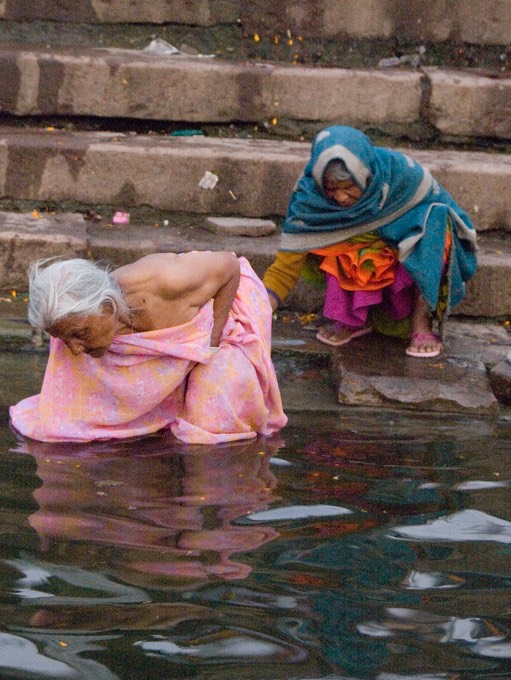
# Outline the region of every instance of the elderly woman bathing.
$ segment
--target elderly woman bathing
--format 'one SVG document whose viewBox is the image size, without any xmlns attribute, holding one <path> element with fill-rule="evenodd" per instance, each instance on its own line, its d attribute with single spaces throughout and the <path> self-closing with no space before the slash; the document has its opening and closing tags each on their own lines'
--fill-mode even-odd
<svg viewBox="0 0 511 680">
<path fill-rule="evenodd" d="M 111 272 L 83 259 L 37 263 L 30 270 L 29 319 L 33 326 L 51 334 L 49 358 L 41 393 L 10 408 L 13 427 L 27 437 L 44 441 L 83 441 L 138 436 L 169 427 L 178 438 L 189 443 L 217 443 L 272 434 L 286 423 L 270 353 L 271 309 L 265 289 L 245 259 L 226 252 L 192 252 L 183 254 L 165 253 L 151 255 Z"/>
</svg>

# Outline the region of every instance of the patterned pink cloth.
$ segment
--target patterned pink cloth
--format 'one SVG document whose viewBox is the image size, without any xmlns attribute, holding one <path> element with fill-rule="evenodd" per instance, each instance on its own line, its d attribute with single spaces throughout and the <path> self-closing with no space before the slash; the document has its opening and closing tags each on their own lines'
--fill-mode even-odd
<svg viewBox="0 0 511 680">
<path fill-rule="evenodd" d="M 222 336 L 220 347 L 215 354 L 210 348 L 210 336 L 213 323 L 213 300 L 206 303 L 192 321 L 176 327 L 115 337 L 107 353 L 99 359 L 83 354 L 74 357 L 60 339 L 51 338 L 50 354 L 40 394 L 21 401 L 10 409 L 12 426 L 23 435 L 41 441 L 85 441 L 140 436 L 169 427 L 178 439 L 188 443 L 213 444 L 273 434 L 287 423 L 271 358 L 271 309 L 265 289 L 245 258 L 240 258 L 241 272 L 240 284 Z"/>
</svg>

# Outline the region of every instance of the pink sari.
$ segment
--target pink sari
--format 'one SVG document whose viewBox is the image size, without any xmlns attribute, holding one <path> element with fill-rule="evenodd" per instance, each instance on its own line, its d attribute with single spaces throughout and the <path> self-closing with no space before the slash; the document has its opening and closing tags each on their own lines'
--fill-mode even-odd
<svg viewBox="0 0 511 680">
<path fill-rule="evenodd" d="M 215 352 L 210 349 L 210 338 L 213 321 L 213 300 L 206 303 L 191 322 L 178 326 L 154 331 L 117 336 L 104 356 L 98 359 L 84 354 L 74 357 L 61 340 L 52 338 L 49 358 L 40 394 L 26 399 L 10 408 L 12 426 L 24 436 L 41 441 L 83 441 L 135 437 L 170 428 L 177 438 L 187 443 L 212 444 L 252 438 L 258 434 L 271 435 L 287 423 L 271 358 L 271 310 L 265 289 L 245 258 L 240 258 L 242 278 L 224 330 L 219 349 Z"/>
</svg>

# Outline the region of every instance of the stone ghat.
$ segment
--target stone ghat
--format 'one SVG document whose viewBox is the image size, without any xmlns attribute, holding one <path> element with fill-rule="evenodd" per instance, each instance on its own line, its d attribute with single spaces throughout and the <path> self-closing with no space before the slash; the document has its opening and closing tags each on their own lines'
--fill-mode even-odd
<svg viewBox="0 0 511 680">
<path fill-rule="evenodd" d="M 239 235 L 233 234 L 232 222 L 222 228 L 222 220 L 217 220 L 214 228 L 205 215 L 179 214 L 166 214 L 165 220 L 120 226 L 113 226 L 111 221 L 112 209 L 104 208 L 101 222 L 86 221 L 82 213 L 26 213 L 0 212 L 0 288 L 9 293 L 10 289 L 27 290 L 27 264 L 41 258 L 59 256 L 67 258 L 86 257 L 120 266 L 148 254 L 156 252 L 184 252 L 192 250 L 229 250 L 248 259 L 260 277 L 272 261 L 279 246 L 278 228 L 273 234 L 261 235 L 261 228 L 256 223 L 250 236 L 252 221 L 240 217 Z M 455 314 L 475 318 L 508 317 L 511 309 L 511 246 L 506 238 L 497 237 L 489 233 L 482 233 L 479 239 L 478 271 L 468 285 L 466 299 L 455 309 Z M 303 312 L 318 311 L 322 306 L 322 292 L 301 280 L 286 301 L 287 308 Z"/>
<path fill-rule="evenodd" d="M 236 215 L 252 217 L 281 216 L 285 214 L 289 197 L 309 157 L 310 144 L 306 142 L 206 137 L 179 137 L 98 132 L 68 132 L 53 128 L 0 128 L 0 198 L 6 199 L 62 202 L 67 201 L 92 205 L 99 204 L 125 207 L 146 205 L 156 209 L 197 214 Z M 431 170 L 435 177 L 467 211 L 479 231 L 511 230 L 511 155 L 449 150 L 435 151 L 400 149 Z M 204 189 L 199 184 L 206 171 L 216 175 L 218 180 L 213 189 Z"/>
<path fill-rule="evenodd" d="M 223 124 L 234 122 L 272 125 L 284 121 L 298 121 L 320 127 L 330 123 L 377 128 L 416 136 L 421 128 L 440 136 L 462 140 L 484 138 L 511 140 L 511 78 L 506 73 L 488 74 L 483 71 L 455 71 L 426 67 L 421 70 L 317 68 L 310 66 L 257 63 L 238 63 L 181 55 L 164 56 L 139 50 L 89 48 L 51 49 L 0 43 L 0 72 L 2 76 L 1 112 L 18 116 L 67 116 Z"/>
<path fill-rule="evenodd" d="M 502 45 L 509 44 L 509 27 L 511 23 L 511 5 L 505 0 L 418 0 L 300 0 L 290 0 L 284 3 L 267 0 L 132 0 L 70 0 L 64 3 L 60 0 L 33 1 L 21 0 L 8 0 L 0 4 L 0 19 L 16 21 L 49 21 L 81 23 L 121 23 L 183 24 L 201 26 L 210 26 L 240 22 L 246 32 L 255 31 L 270 34 L 289 31 L 296 35 L 329 37 L 339 35 L 358 38 L 385 38 L 398 35 L 401 40 L 441 41 L 450 40 L 472 43 Z"/>
</svg>

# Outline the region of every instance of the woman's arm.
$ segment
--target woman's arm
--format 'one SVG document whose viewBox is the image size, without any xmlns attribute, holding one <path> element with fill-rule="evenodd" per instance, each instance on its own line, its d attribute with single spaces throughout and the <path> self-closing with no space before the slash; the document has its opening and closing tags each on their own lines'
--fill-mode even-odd
<svg viewBox="0 0 511 680">
<path fill-rule="evenodd" d="M 279 305 L 287 296 L 295 284 L 305 263 L 307 252 L 301 253 L 279 251 L 276 256 L 274 261 L 267 270 L 263 277 L 263 282 L 269 294 L 271 305 L 274 312 Z"/>
<path fill-rule="evenodd" d="M 226 268 L 225 272 L 227 279 L 225 283 L 221 286 L 213 297 L 213 326 L 211 336 L 211 346 L 216 347 L 219 345 L 223 329 L 227 320 L 230 311 L 240 282 L 240 267 L 238 258 L 234 255 L 226 264 Z"/>
</svg>

